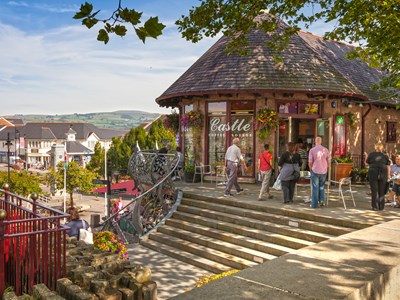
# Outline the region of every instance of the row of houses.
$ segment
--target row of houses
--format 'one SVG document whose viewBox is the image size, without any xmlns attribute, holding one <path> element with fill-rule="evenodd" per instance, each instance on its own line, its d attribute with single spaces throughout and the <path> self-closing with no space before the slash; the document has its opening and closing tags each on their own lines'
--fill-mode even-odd
<svg viewBox="0 0 400 300">
<path fill-rule="evenodd" d="M 26 162 L 26 167 L 46 168 L 56 165 L 59 161 L 64 159 L 65 153 L 68 157 L 69 161 L 75 161 L 83 165 L 90 161 L 90 157 L 94 154 L 94 147 L 98 141 L 104 149 L 109 149 L 111 145 L 113 137 L 122 137 L 128 131 L 99 128 L 89 123 L 78 122 L 66 123 L 58 122 L 54 123 L 44 122 L 29 122 L 24 124 L 22 120 L 18 118 L 8 118 L 0 117 L 0 162 L 4 163 L 8 163 L 8 154 L 12 162 L 19 159 Z"/>
</svg>

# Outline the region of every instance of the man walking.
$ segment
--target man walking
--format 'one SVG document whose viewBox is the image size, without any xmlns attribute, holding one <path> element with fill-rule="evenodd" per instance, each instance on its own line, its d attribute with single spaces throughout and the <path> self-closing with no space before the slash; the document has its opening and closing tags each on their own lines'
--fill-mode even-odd
<svg viewBox="0 0 400 300">
<path fill-rule="evenodd" d="M 308 162 L 309 168 L 311 172 L 312 194 L 312 199 L 311 208 L 318 208 L 319 203 L 322 207 L 324 205 L 325 197 L 325 183 L 327 176 L 330 159 L 330 155 L 329 150 L 325 147 L 321 145 L 322 141 L 322 137 L 316 137 L 315 142 L 315 147 L 311 148 L 309 152 Z"/>
<path fill-rule="evenodd" d="M 226 172 L 228 176 L 228 180 L 225 191 L 224 196 L 227 197 L 232 196 L 230 192 L 233 185 L 235 186 L 237 192 L 236 194 L 238 195 L 244 190 L 239 187 L 238 180 L 237 172 L 239 163 L 242 163 L 244 170 L 248 170 L 244 160 L 239 147 L 240 143 L 239 138 L 234 138 L 231 146 L 227 149 L 225 157 L 225 162 Z"/>
</svg>

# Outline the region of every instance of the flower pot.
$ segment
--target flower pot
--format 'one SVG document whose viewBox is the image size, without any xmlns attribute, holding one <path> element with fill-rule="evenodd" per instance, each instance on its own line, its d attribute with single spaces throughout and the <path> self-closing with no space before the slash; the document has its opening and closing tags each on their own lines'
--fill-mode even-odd
<svg viewBox="0 0 400 300">
<path fill-rule="evenodd" d="M 350 175 L 352 171 L 353 165 L 353 163 L 333 163 L 332 166 L 332 171 L 331 175 L 333 179 L 334 180 L 338 181 L 339 180 L 346 177 L 350 177 L 352 175 Z"/>
<path fill-rule="evenodd" d="M 185 182 L 189 183 L 196 182 L 194 183 L 200 182 L 201 179 L 199 174 L 197 174 L 195 175 L 193 171 L 193 173 L 191 172 L 185 172 L 184 174 L 184 178 Z M 193 182 L 193 180 L 194 176 L 195 178 Z"/>
</svg>

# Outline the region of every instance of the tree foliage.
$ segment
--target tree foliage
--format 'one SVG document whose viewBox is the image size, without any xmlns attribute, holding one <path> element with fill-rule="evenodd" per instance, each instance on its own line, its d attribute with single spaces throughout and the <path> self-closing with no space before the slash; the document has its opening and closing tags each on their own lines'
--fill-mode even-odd
<svg viewBox="0 0 400 300">
<path fill-rule="evenodd" d="M 290 27 L 282 34 L 274 34 L 274 42 L 268 45 L 278 50 L 283 50 L 287 44 L 289 37 L 294 34 L 302 27 L 309 28 L 310 25 L 317 23 L 332 23 L 331 29 L 325 32 L 325 38 L 347 42 L 358 45 L 348 57 L 352 59 L 359 58 L 366 62 L 373 67 L 378 67 L 391 74 L 381 82 L 381 88 L 394 88 L 393 93 L 398 96 L 400 84 L 400 0 L 286 0 L 282 1 L 272 0 L 202 0 L 198 6 L 191 8 L 186 16 L 182 16 L 176 22 L 183 37 L 189 41 L 197 42 L 206 37 L 214 37 L 220 33 L 233 37 L 228 46 L 228 52 L 238 52 L 245 55 L 247 42 L 246 34 L 250 33 L 252 29 L 257 28 L 266 32 L 273 32 L 276 28 L 275 20 L 265 18 L 261 22 L 256 20 L 257 16 L 266 11 L 284 20 Z M 108 26 L 112 29 L 105 29 L 105 31 L 121 31 L 120 36 L 126 35 L 126 29 L 123 23 L 130 23 L 135 27 L 141 15 L 132 10 L 128 17 L 122 14 L 121 1 L 119 1 L 119 7 L 110 18 L 114 23 Z M 84 19 L 83 24 L 87 26 L 92 24 L 98 11 L 93 14 L 91 5 L 85 2 L 85 5 L 77 15 Z M 156 30 L 152 37 L 160 35 L 162 30 Z M 115 16 L 122 22 L 116 25 Z M 135 28 L 137 36 L 143 40 Z M 160 23 L 154 23 L 160 28 Z"/>
<path fill-rule="evenodd" d="M 93 11 L 93 4 L 86 2 L 80 6 L 80 10 L 74 15 L 73 19 L 82 19 L 82 25 L 87 26 L 88 30 L 100 22 L 104 24 L 103 28 L 99 30 L 97 40 L 107 44 L 109 40 L 109 34 L 114 34 L 121 37 L 126 36 L 127 29 L 124 23 L 131 25 L 134 29 L 137 36 L 144 44 L 147 37 L 156 38 L 160 35 L 165 27 L 163 24 L 158 21 L 158 17 L 151 17 L 146 20 L 142 26 L 140 26 L 142 19 L 142 12 L 139 12 L 134 9 L 124 8 L 121 4 L 122 0 L 119 0 L 118 8 L 116 9 L 108 19 L 98 19 L 96 16 L 101 10 Z"/>
<path fill-rule="evenodd" d="M 157 142 L 160 147 L 170 142 L 173 148 L 176 146 L 175 137 L 172 132 L 164 127 L 162 118 L 152 122 L 149 132 L 148 132 L 141 126 L 133 128 L 125 135 L 123 139 L 117 138 L 112 138 L 112 144 L 107 153 L 107 159 L 111 162 L 110 168 L 113 170 L 122 170 L 127 169 L 130 156 L 135 150 L 137 144 L 141 150 L 154 149 Z"/>
<path fill-rule="evenodd" d="M 90 162 L 87 164 L 86 168 L 91 171 L 96 173 L 100 176 L 104 176 L 105 170 L 105 149 L 101 147 L 101 143 L 97 142 L 94 148 L 94 153 L 91 158 Z"/>
<path fill-rule="evenodd" d="M 73 193 L 78 190 L 83 193 L 87 193 L 91 191 L 94 187 L 92 180 L 98 177 L 97 174 L 87 169 L 80 167 L 78 163 L 74 162 L 69 162 L 66 175 L 66 192 L 70 195 L 71 205 L 73 207 Z M 58 190 L 62 190 L 64 187 L 64 162 L 60 162 L 57 166 L 57 170 L 51 169 L 47 177 L 47 182 L 51 185 L 55 184 Z"/>
<path fill-rule="evenodd" d="M 41 175 L 33 174 L 29 173 L 25 171 L 21 170 L 22 171 L 10 171 L 10 192 L 26 197 L 32 193 L 44 194 L 40 186 L 42 179 Z M 2 185 L 8 182 L 8 172 L 0 172 L 0 187 L 4 187 Z"/>
</svg>

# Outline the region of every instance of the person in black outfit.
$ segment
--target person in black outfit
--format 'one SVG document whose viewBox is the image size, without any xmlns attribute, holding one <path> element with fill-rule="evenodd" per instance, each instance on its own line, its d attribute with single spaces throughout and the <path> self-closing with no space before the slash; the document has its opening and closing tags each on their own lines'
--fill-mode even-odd
<svg viewBox="0 0 400 300">
<path fill-rule="evenodd" d="M 385 194 L 387 191 L 387 181 L 390 176 L 390 160 L 388 156 L 383 153 L 384 147 L 380 142 L 375 145 L 375 152 L 371 152 L 367 157 L 366 162 L 369 166 L 368 172 L 368 176 L 371 192 L 371 202 L 373 210 L 383 210 L 385 203 Z"/>
<path fill-rule="evenodd" d="M 281 156 L 278 163 L 278 167 L 280 171 L 280 177 L 283 194 L 284 199 L 284 203 L 292 203 L 294 195 L 295 187 L 297 180 L 293 175 L 294 171 L 300 171 L 301 159 L 300 155 L 297 152 L 297 148 L 295 143 L 291 142 L 287 144 L 288 151 L 284 152 Z"/>
</svg>

